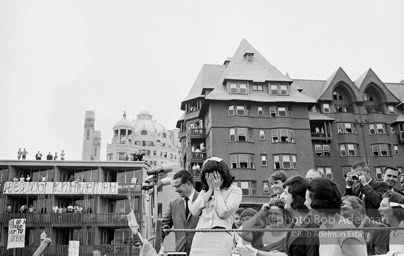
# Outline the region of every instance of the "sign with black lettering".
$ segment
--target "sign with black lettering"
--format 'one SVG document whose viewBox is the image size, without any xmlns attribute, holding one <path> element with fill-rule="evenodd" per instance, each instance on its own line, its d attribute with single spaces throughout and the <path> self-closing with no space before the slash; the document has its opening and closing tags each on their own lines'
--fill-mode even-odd
<svg viewBox="0 0 404 256">
<path fill-rule="evenodd" d="M 11 219 L 9 222 L 9 227 L 8 238 L 7 249 L 14 248 L 24 248 L 25 246 L 25 237 L 26 223 L 26 219 Z"/>
</svg>

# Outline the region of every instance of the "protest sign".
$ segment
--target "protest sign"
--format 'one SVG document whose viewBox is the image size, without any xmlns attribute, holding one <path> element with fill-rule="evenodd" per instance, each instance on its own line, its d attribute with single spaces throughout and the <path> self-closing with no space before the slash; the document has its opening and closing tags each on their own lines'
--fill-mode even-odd
<svg viewBox="0 0 404 256">
<path fill-rule="evenodd" d="M 21 248 L 25 247 L 25 237 L 26 223 L 26 219 L 11 219 L 9 222 L 9 227 L 8 238 L 7 249 L 14 248 Z"/>
</svg>

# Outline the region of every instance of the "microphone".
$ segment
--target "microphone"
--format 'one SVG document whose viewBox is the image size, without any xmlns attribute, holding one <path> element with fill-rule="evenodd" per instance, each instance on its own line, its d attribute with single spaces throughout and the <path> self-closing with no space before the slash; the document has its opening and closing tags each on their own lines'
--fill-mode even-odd
<svg viewBox="0 0 404 256">
<path fill-rule="evenodd" d="M 169 165 L 160 165 L 162 166 L 155 167 L 150 169 L 146 171 L 147 175 L 156 175 L 162 173 L 167 173 L 172 171 L 173 169 L 173 167 Z"/>
<path fill-rule="evenodd" d="M 170 178 L 166 177 L 167 178 L 164 178 L 157 182 L 157 188 L 161 188 L 160 187 L 169 185 L 173 182 L 172 181 Z"/>
</svg>

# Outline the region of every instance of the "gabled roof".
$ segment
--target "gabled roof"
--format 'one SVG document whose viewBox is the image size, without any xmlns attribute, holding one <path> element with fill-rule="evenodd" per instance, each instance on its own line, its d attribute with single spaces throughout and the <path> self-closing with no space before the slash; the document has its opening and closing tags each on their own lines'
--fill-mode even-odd
<svg viewBox="0 0 404 256">
<path fill-rule="evenodd" d="M 404 103 L 404 83 L 385 83 L 386 87 L 402 102 L 400 103 Z"/>
<path fill-rule="evenodd" d="M 182 101 L 181 105 L 181 109 L 184 110 L 184 108 L 185 102 L 202 96 L 202 91 L 207 88 L 214 89 L 219 83 L 222 74 L 226 67 L 223 65 L 219 65 L 205 64 L 202 68 L 196 80 L 187 97 Z"/>
<path fill-rule="evenodd" d="M 273 66 L 253 47 L 246 41 L 248 40 L 243 39 L 223 74 L 221 80 L 221 84 L 226 80 L 242 80 L 258 82 L 273 81 L 280 81 L 291 82 L 292 80 L 281 73 L 277 68 Z M 253 54 L 252 61 L 247 61 L 245 57 L 245 53 L 249 53 Z"/>
<path fill-rule="evenodd" d="M 211 93 L 205 98 L 208 100 L 224 100 L 228 101 L 233 100 L 239 100 L 257 102 L 286 102 L 309 103 L 316 103 L 316 100 L 308 96 L 301 93 L 295 88 L 291 86 L 289 90 L 289 95 L 270 95 L 266 93 L 259 93 L 246 95 L 240 94 L 229 94 L 224 86 L 219 86 L 213 91 L 216 93 Z"/>
<path fill-rule="evenodd" d="M 385 89 L 386 99 L 387 102 L 397 102 L 398 104 L 399 100 L 398 97 L 393 94 L 390 90 L 379 78 L 371 68 L 369 68 L 366 72 L 355 81 L 355 84 L 361 93 L 365 93 L 364 92 L 367 86 L 371 83 L 378 85 L 381 89 Z"/>
<path fill-rule="evenodd" d="M 295 87 L 290 87 L 289 95 L 270 95 L 263 93 L 258 93 L 252 92 L 248 95 L 236 94 L 229 94 L 226 87 L 224 84 L 226 80 L 239 80 L 259 82 L 274 81 L 292 82 L 292 80 L 283 74 L 273 66 L 255 49 L 244 39 L 243 39 L 223 74 L 218 85 L 210 94 L 206 96 L 206 100 L 240 100 L 262 102 L 289 102 L 312 103 L 316 103 L 315 99 L 301 93 Z M 254 55 L 252 61 L 247 61 L 245 57 L 246 52 Z"/>
<path fill-rule="evenodd" d="M 297 79 L 295 80 L 294 80 L 291 86 L 302 91 L 300 92 L 316 100 L 320 97 L 322 91 L 325 84 L 325 80 L 301 80 Z"/>
<path fill-rule="evenodd" d="M 328 100 L 333 100 L 332 91 L 334 90 L 334 86 L 341 81 L 348 85 L 348 86 L 351 90 L 354 97 L 357 98 L 357 91 L 355 86 L 351 79 L 348 76 L 344 70 L 340 67 L 326 80 L 326 81 L 319 98 L 317 99 Z"/>
</svg>

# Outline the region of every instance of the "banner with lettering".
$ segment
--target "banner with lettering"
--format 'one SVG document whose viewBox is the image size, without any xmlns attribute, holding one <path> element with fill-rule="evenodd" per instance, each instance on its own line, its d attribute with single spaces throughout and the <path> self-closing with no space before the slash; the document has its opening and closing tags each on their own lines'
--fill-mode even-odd
<svg viewBox="0 0 404 256">
<path fill-rule="evenodd" d="M 71 240 L 70 242 L 69 240 L 68 251 L 68 255 L 71 256 L 79 256 L 79 241 L 75 241 Z"/>
<path fill-rule="evenodd" d="M 26 220 L 25 218 L 23 219 L 11 219 L 9 222 L 9 227 L 8 238 L 7 249 L 14 248 L 21 248 L 25 247 L 25 236 L 26 224 Z"/>
<path fill-rule="evenodd" d="M 118 182 L 5 182 L 3 189 L 3 194 L 69 194 L 73 195 L 75 194 L 79 195 L 83 194 L 92 195 L 101 195 L 118 194 Z"/>
</svg>

